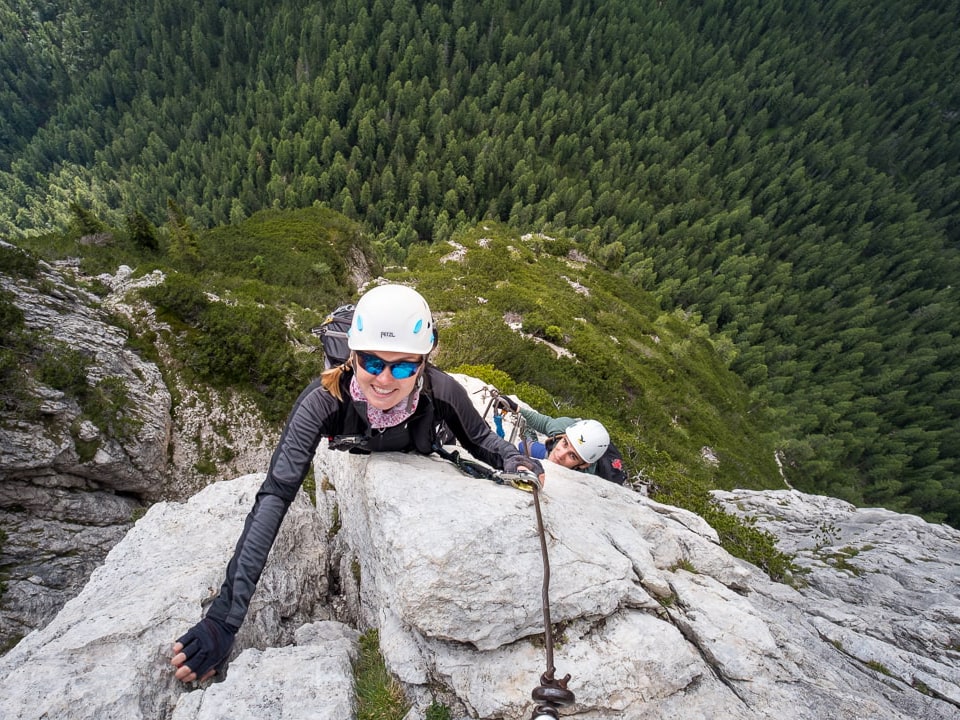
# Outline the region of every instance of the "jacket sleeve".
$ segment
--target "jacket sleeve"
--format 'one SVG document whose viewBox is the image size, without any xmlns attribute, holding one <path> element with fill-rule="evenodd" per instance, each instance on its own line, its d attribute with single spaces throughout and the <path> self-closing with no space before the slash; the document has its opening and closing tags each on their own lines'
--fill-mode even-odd
<svg viewBox="0 0 960 720">
<path fill-rule="evenodd" d="M 292 409 L 271 460 L 267 475 L 257 494 L 255 504 L 246 519 L 242 533 L 237 543 L 218 596 L 207 612 L 207 616 L 221 621 L 235 631 L 242 623 L 283 519 L 310 468 L 315 451 L 322 437 L 335 434 L 339 403 L 316 381 L 303 391 Z"/>
<path fill-rule="evenodd" d="M 552 436 L 561 433 L 568 427 L 575 422 L 575 419 L 567 417 L 554 418 L 525 407 L 520 407 L 520 412 L 529 428 L 548 436 Z"/>
<path fill-rule="evenodd" d="M 515 447 L 497 435 L 489 426 L 475 408 L 467 392 L 455 379 L 435 368 L 430 368 L 431 373 L 430 380 L 438 418 L 444 420 L 457 438 L 458 442 L 476 458 L 497 469 L 504 469 L 507 458 L 524 458 L 523 454 Z"/>
</svg>

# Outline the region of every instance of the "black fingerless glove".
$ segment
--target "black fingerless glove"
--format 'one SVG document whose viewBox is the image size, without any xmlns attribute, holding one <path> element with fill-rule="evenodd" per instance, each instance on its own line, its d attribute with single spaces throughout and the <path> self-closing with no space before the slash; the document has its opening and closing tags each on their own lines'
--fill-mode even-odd
<svg viewBox="0 0 960 720">
<path fill-rule="evenodd" d="M 504 459 L 504 471 L 508 473 L 517 473 L 520 467 L 525 467 L 538 476 L 544 473 L 543 467 L 537 459 L 518 454 L 512 455 Z"/>
<path fill-rule="evenodd" d="M 499 395 L 497 399 L 498 404 L 503 408 L 507 409 L 511 412 L 517 412 L 518 408 L 518 403 L 511 398 L 505 395 Z"/>
<path fill-rule="evenodd" d="M 181 651 L 187 656 L 183 664 L 187 666 L 200 678 L 211 669 L 220 667 L 226 659 L 233 644 L 238 629 L 229 627 L 219 620 L 207 617 L 202 620 L 176 641 L 184 646 Z"/>
</svg>

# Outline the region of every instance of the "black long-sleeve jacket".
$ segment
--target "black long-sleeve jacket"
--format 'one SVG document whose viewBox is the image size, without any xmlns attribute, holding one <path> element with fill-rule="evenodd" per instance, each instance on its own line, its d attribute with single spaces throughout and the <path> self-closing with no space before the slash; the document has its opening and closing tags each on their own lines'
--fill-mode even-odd
<svg viewBox="0 0 960 720">
<path fill-rule="evenodd" d="M 365 451 L 414 451 L 431 454 L 438 424 L 442 421 L 473 456 L 497 469 L 503 469 L 507 458 L 522 457 L 519 451 L 494 433 L 475 409 L 466 391 L 456 380 L 429 364 L 425 370 L 420 399 L 413 415 L 397 426 L 373 431 L 367 421 L 366 404 L 350 399 L 349 385 L 351 373 L 345 372 L 340 380 L 342 400 L 337 400 L 317 380 L 302 392 L 292 409 L 271 460 L 266 478 L 258 492 L 254 506 L 246 520 L 218 596 L 208 610 L 207 616 L 219 620 L 235 632 L 241 625 L 281 523 L 311 465 L 317 447 L 322 437 L 362 436 Z"/>
</svg>

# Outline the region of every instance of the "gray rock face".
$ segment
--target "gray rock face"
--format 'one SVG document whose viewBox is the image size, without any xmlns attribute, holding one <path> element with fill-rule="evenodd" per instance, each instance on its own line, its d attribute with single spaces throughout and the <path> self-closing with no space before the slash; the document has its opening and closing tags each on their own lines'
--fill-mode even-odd
<svg viewBox="0 0 960 720">
<path fill-rule="evenodd" d="M 88 372 L 88 383 L 95 387 L 110 377 L 122 384 L 126 397 L 126 432 L 120 437 L 113 436 L 81 415 L 81 407 L 58 391 L 39 385 L 31 390 L 42 402 L 43 422 L 31 423 L 5 417 L 0 432 L 0 466 L 5 478 L 26 479 L 38 485 L 95 489 L 101 487 L 116 491 L 148 495 L 156 489 L 166 464 L 166 449 L 171 430 L 169 417 L 170 397 L 158 369 L 125 346 L 125 332 L 107 322 L 102 312 L 96 309 L 97 298 L 82 290 L 68 285 L 51 269 L 44 274 L 44 290 L 0 276 L 0 286 L 14 294 L 14 303 L 23 311 L 27 327 L 86 355 L 93 361 Z M 98 445 L 93 453 L 78 449 L 77 440 Z"/>
<path fill-rule="evenodd" d="M 859 509 L 842 500 L 787 491 L 741 491 L 713 493 L 728 511 L 755 518 L 758 526 L 777 536 L 779 549 L 796 555 L 796 563 L 805 569 L 801 608 L 816 631 L 852 660 L 884 676 L 886 682 L 895 687 L 911 686 L 960 709 L 960 532 L 946 526 L 929 524 L 917 517 L 875 508 Z"/>
<path fill-rule="evenodd" d="M 170 661 L 172 642 L 201 617 L 203 605 L 218 592 L 225 565 L 263 476 L 253 475 L 210 486 L 185 504 L 158 502 L 112 550 L 81 592 L 44 628 L 28 635 L 1 659 L 0 718 L 115 718 L 169 718 L 178 699 L 196 710 L 185 717 L 225 717 L 198 703 L 204 692 L 190 693 L 172 678 Z M 302 495 L 288 514 L 235 647 L 237 652 L 250 648 L 282 648 L 264 653 L 259 661 L 249 657 L 228 672 L 228 681 L 217 685 L 210 698 L 232 687 L 238 695 L 270 687 L 266 678 L 260 686 L 245 678 L 245 666 L 272 666 L 262 673 L 278 672 L 281 663 L 307 658 L 319 669 L 337 669 L 349 682 L 349 664 L 356 633 L 347 628 L 313 629 L 300 627 L 324 619 L 325 609 L 314 605 L 326 595 L 324 527 L 310 503 Z M 309 650 L 288 649 L 292 641 Z M 258 700 L 265 708 L 269 692 Z"/>
<path fill-rule="evenodd" d="M 185 504 L 159 503 L 117 545 L 86 587 L 46 628 L 30 634 L 0 661 L 0 716 L 14 718 L 67 717 L 147 718 L 354 717 L 349 663 L 356 650 L 357 631 L 377 627 L 388 668 L 404 683 L 413 705 L 407 720 L 421 719 L 439 691 L 457 718 L 527 719 L 545 662 L 542 603 L 543 572 L 532 495 L 490 482 L 463 477 L 445 460 L 408 455 L 357 456 L 320 450 L 315 469 L 320 491 L 315 509 L 301 498 L 285 521 L 224 681 L 195 689 L 177 687 L 168 664 L 171 642 L 199 618 L 204 601 L 216 590 L 260 477 L 217 483 Z M 772 582 L 755 569 L 726 554 L 701 518 L 592 477 L 551 466 L 541 499 L 551 573 L 549 597 L 558 678 L 568 673 L 576 702 L 560 714 L 580 718 L 858 719 L 957 718 L 960 667 L 949 608 L 959 607 L 957 532 L 890 514 L 883 521 L 903 525 L 902 537 L 876 526 L 868 552 L 890 553 L 882 571 L 857 575 L 824 561 L 801 590 Z M 907 592 L 897 601 L 899 609 L 943 626 L 920 646 L 921 620 L 910 633 L 891 610 L 897 592 L 883 592 L 893 577 L 901 588 L 929 586 L 933 598 Z M 817 497 L 770 494 L 770 504 L 813 519 L 829 508 Z M 893 560 L 906 537 L 918 548 L 914 563 Z M 791 518 L 788 534 L 799 545 L 806 526 Z M 938 567 L 921 562 L 925 552 L 936 553 Z M 870 525 L 852 511 L 850 528 Z"/>
<path fill-rule="evenodd" d="M 907 654 L 897 645 L 873 645 L 873 656 L 859 655 L 830 635 L 820 604 L 821 592 L 811 596 L 774 582 L 720 549 L 713 531 L 687 512 L 659 505 L 625 489 L 552 466 L 542 508 L 549 539 L 552 620 L 565 628 L 555 660 L 560 674 L 570 673 L 577 703 L 572 715 L 587 718 L 665 718 L 694 716 L 734 718 L 948 718 L 957 716 L 958 662 L 955 643 L 938 644 L 931 655 Z M 361 622 L 380 626 L 382 647 L 390 667 L 404 682 L 421 687 L 436 682 L 452 687 L 471 717 L 523 718 L 529 711 L 529 695 L 544 668 L 542 653 L 535 640 L 543 625 L 540 615 L 540 562 L 529 496 L 492 484 L 456 477 L 433 477 L 437 461 L 417 458 L 407 461 L 413 472 L 403 472 L 379 456 L 364 460 L 332 460 L 325 470 L 335 488 L 345 534 L 357 533 L 347 544 L 359 559 Z M 957 567 L 960 533 L 909 520 L 916 530 L 940 539 L 945 573 L 936 585 L 946 593 L 934 605 L 958 607 Z M 864 592 L 850 605 L 838 590 L 833 613 L 843 608 L 848 616 L 874 612 L 870 593 Z M 897 669 L 912 664 L 924 675 L 897 675 Z M 832 569 L 836 582 L 843 585 L 847 574 Z"/>
<path fill-rule="evenodd" d="M 176 332 L 156 315 L 156 309 L 136 291 L 163 283 L 166 278 L 159 270 L 134 278 L 130 267 L 120 266 L 115 274 L 101 274 L 96 279 L 111 290 L 103 301 L 104 307 L 144 333 L 152 334 L 156 338 L 154 348 L 168 370 L 165 377 L 170 393 L 179 400 L 171 410 L 173 429 L 167 451 L 168 461 L 164 483 L 155 497 L 170 500 L 185 500 L 216 479 L 209 475 L 210 458 L 216 458 L 217 478 L 225 479 L 260 471 L 267 467 L 280 430 L 266 422 L 253 402 L 241 393 L 185 381 L 177 369 L 179 365 L 171 346 L 178 341 Z"/>
<path fill-rule="evenodd" d="M 0 408 L 0 523 L 8 535 L 0 559 L 7 572 L 7 587 L 0 612 L 0 646 L 49 620 L 69 598 L 74 596 L 109 550 L 131 526 L 135 513 L 148 501 L 156 498 L 166 466 L 171 429 L 170 396 L 157 367 L 126 348 L 124 332 L 110 324 L 94 296 L 67 283 L 59 273 L 42 263 L 42 279 L 28 283 L 0 275 L 0 287 L 13 295 L 13 303 L 23 312 L 26 328 L 45 337 L 52 352 L 61 346 L 84 353 L 91 361 L 86 375 L 90 388 L 106 387 L 126 400 L 116 428 L 98 426 L 75 399 L 30 377 L 25 393 L 35 399 L 35 414 Z"/>
</svg>

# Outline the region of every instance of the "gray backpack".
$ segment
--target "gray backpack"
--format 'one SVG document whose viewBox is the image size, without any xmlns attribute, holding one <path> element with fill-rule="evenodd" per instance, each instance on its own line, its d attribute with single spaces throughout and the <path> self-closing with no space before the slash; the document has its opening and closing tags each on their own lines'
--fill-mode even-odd
<svg viewBox="0 0 960 720">
<path fill-rule="evenodd" d="M 343 363 L 348 359 L 350 352 L 347 339 L 347 334 L 351 326 L 355 305 L 351 304 L 346 304 L 338 307 L 324 319 L 322 324 L 311 329 L 311 333 L 320 338 L 325 358 L 325 367 L 329 369 Z"/>
</svg>

